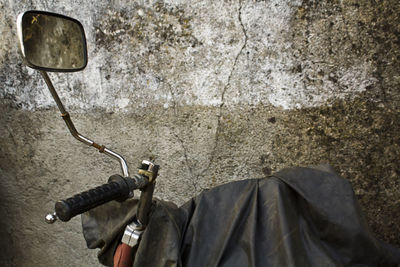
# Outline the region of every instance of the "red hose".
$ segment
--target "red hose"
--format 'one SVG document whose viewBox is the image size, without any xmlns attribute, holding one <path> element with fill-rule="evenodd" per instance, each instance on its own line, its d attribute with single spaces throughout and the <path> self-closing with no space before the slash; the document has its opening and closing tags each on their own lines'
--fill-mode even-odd
<svg viewBox="0 0 400 267">
<path fill-rule="evenodd" d="M 117 247 L 115 254 L 114 255 L 114 267 L 132 267 L 133 262 L 132 261 L 132 248 L 126 244 L 122 243 Z"/>
</svg>

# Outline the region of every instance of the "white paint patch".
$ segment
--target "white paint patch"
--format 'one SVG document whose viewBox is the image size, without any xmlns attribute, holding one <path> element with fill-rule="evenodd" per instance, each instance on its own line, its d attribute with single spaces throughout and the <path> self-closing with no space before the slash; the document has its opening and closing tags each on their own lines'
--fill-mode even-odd
<svg viewBox="0 0 400 267">
<path fill-rule="evenodd" d="M 92 12 L 98 12 L 85 2 L 79 3 L 79 9 L 91 10 L 84 19 L 88 38 L 89 56 L 89 64 L 84 72 L 71 74 L 50 74 L 53 82 L 66 106 L 78 111 L 83 111 L 99 108 L 109 111 L 127 112 L 142 107 L 159 104 L 166 108 L 170 107 L 173 101 L 179 105 L 219 106 L 224 91 L 226 104 L 262 104 L 291 109 L 318 106 L 327 104 L 329 100 L 353 97 L 377 81 L 371 77 L 371 63 L 359 62 L 348 68 L 338 66 L 331 70 L 337 78 L 337 83 L 329 82 L 329 73 L 324 77 L 318 77 L 324 85 L 314 85 L 305 82 L 305 77 L 313 78 L 319 65 L 310 61 L 303 62 L 303 73 L 294 73 L 289 70 L 295 65 L 290 41 L 283 39 L 289 28 L 290 22 L 301 1 L 274 1 L 266 1 L 245 3 L 241 10 L 241 18 L 248 37 L 247 44 L 235 63 L 235 60 L 244 43 L 244 35 L 239 16 L 239 2 L 222 1 L 184 2 L 177 5 L 185 10 L 185 15 L 190 18 L 190 25 L 180 25 L 179 20 L 171 15 L 166 16 L 169 25 L 158 25 L 148 24 L 149 29 L 171 25 L 176 34 L 181 34 L 184 28 L 190 26 L 194 37 L 201 44 L 183 49 L 165 45 L 149 54 L 148 43 L 137 43 L 138 39 L 132 39 L 123 27 L 102 31 L 107 35 L 120 38 L 112 44 L 111 51 L 94 43 L 96 31 Z M 1 87 L 0 97 L 12 99 L 24 109 L 33 110 L 55 106 L 54 102 L 37 72 L 25 67 L 21 69 L 15 63 L 23 61 L 14 53 L 10 68 L 23 79 L 14 81 L 15 77 L 8 77 Z M 137 17 L 144 18 L 148 15 L 144 8 L 126 12 L 137 12 Z M 117 10 L 102 11 L 109 16 L 118 15 Z M 145 38 L 158 38 L 159 32 L 154 32 Z M 140 22 L 133 20 L 125 20 L 128 26 Z M 170 0 L 170 5 L 176 3 Z M 160 59 L 161 67 L 157 65 Z"/>
<path fill-rule="evenodd" d="M 128 98 L 121 98 L 123 99 L 118 99 L 116 103 L 116 109 L 118 110 L 123 109 L 127 107 L 130 101 Z"/>
</svg>

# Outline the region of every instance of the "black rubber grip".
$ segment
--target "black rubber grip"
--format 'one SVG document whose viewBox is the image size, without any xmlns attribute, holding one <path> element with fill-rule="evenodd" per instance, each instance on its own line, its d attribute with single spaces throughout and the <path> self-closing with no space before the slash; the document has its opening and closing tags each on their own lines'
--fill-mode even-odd
<svg viewBox="0 0 400 267">
<path fill-rule="evenodd" d="M 131 189 L 127 179 L 132 179 L 130 178 L 123 178 L 117 175 L 113 175 L 115 176 L 110 177 L 109 183 L 105 184 L 73 196 L 73 197 L 63 200 L 58 201 L 55 205 L 55 211 L 59 219 L 64 222 L 68 221 L 73 217 L 105 203 L 114 200 L 123 200 L 127 198 Z"/>
</svg>

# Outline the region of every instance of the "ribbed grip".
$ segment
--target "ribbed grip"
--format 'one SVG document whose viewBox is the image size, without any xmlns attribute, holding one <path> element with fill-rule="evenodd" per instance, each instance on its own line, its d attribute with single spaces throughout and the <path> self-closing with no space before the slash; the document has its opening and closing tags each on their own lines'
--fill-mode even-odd
<svg viewBox="0 0 400 267">
<path fill-rule="evenodd" d="M 108 183 L 89 190 L 73 196 L 73 197 L 63 200 L 58 201 L 55 205 L 55 210 L 58 217 L 61 221 L 69 221 L 73 217 L 77 215 L 87 211 L 95 207 L 103 204 L 109 201 L 117 199 L 121 199 L 129 194 L 129 190 L 128 185 L 124 186 L 124 183 L 120 183 L 113 181 Z"/>
</svg>

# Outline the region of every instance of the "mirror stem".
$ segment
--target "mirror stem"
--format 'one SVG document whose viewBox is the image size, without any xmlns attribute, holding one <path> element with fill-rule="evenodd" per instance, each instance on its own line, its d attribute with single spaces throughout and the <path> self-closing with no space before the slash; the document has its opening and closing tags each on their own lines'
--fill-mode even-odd
<svg viewBox="0 0 400 267">
<path fill-rule="evenodd" d="M 81 142 L 87 145 L 94 147 L 100 151 L 98 152 L 104 153 L 113 158 L 117 159 L 120 163 L 121 168 L 124 176 L 129 177 L 128 167 L 124 158 L 120 154 L 116 153 L 102 145 L 100 145 L 89 139 L 79 134 L 74 125 L 71 119 L 69 113 L 65 109 L 52 83 L 49 77 L 45 71 L 40 71 L 40 72 L 46 83 L 49 89 L 51 94 L 57 105 L 61 113 L 61 115 L 65 122 L 69 130 L 73 137 L 74 137 Z"/>
</svg>

